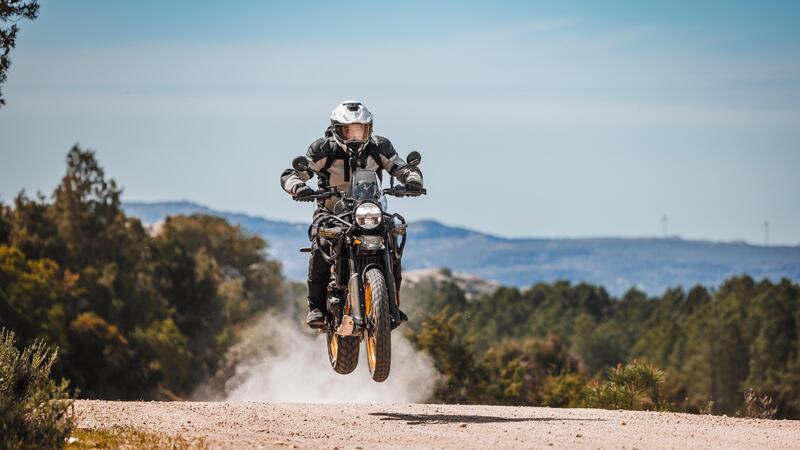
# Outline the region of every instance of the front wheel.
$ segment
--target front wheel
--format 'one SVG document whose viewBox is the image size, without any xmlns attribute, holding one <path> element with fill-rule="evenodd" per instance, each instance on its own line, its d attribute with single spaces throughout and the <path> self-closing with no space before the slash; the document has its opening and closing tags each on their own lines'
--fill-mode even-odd
<svg viewBox="0 0 800 450">
<path fill-rule="evenodd" d="M 327 344 L 329 359 L 332 368 L 339 374 L 348 374 L 354 371 L 357 366 L 359 354 L 359 341 L 358 337 L 348 336 L 339 336 L 333 331 L 327 332 Z"/>
<path fill-rule="evenodd" d="M 364 291 L 366 318 L 372 326 L 368 326 L 365 340 L 368 363 L 372 379 L 377 382 L 385 381 L 389 375 L 391 363 L 391 325 L 388 294 L 384 274 L 379 270 L 375 268 L 366 272 Z"/>
</svg>

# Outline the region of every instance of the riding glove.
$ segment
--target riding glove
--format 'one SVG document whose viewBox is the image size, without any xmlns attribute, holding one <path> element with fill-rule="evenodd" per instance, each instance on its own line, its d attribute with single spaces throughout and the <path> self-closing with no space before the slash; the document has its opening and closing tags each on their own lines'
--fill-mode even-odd
<svg viewBox="0 0 800 450">
<path fill-rule="evenodd" d="M 302 201 L 311 201 L 314 199 L 309 197 L 315 194 L 314 190 L 306 185 L 300 185 L 294 192 L 294 196 L 297 200 Z"/>
<path fill-rule="evenodd" d="M 417 181 L 408 181 L 405 186 L 406 190 L 411 191 L 416 191 L 414 192 L 422 191 L 423 187 L 421 183 Z"/>
</svg>

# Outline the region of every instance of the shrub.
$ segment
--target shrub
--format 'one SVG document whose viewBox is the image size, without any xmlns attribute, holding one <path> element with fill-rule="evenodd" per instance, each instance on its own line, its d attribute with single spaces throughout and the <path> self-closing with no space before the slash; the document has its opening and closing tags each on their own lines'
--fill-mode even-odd
<svg viewBox="0 0 800 450">
<path fill-rule="evenodd" d="M 541 406 L 558 407 L 581 407 L 585 401 L 586 389 L 586 379 L 583 373 L 578 372 L 576 373 L 568 373 L 556 376 L 548 376 L 540 390 Z"/>
<path fill-rule="evenodd" d="M 484 361 L 493 382 L 493 403 L 508 405 L 538 405 L 543 403 L 542 387 L 550 377 L 579 372 L 581 365 L 581 361 L 565 349 L 557 335 L 550 334 L 544 338 L 527 338 L 504 341 L 490 348 L 485 355 Z M 549 397 L 547 400 L 558 401 Z M 551 389 L 559 389 L 552 385 Z M 548 395 L 555 394 L 551 391 Z"/>
<path fill-rule="evenodd" d="M 661 390 L 664 380 L 664 372 L 653 365 L 635 360 L 623 366 L 618 365 L 608 371 L 608 379 L 604 382 L 595 382 L 587 386 L 586 399 L 586 406 L 596 408 L 638 410 L 666 410 L 666 404 L 663 400 Z"/>
<path fill-rule="evenodd" d="M 773 404 L 772 398 L 766 395 L 762 395 L 751 388 L 744 392 L 744 406 L 743 410 L 739 411 L 737 415 L 750 418 L 769 419 L 774 418 L 777 412 L 777 408 Z"/>
<path fill-rule="evenodd" d="M 15 333 L 2 327 L 0 331 L 0 448 L 9 449 L 36 448 L 44 449 L 61 448 L 74 425 L 74 417 L 72 411 L 72 401 L 68 391 L 68 382 L 64 380 L 58 385 L 49 378 L 51 369 L 56 359 L 56 351 L 50 352 L 43 341 L 38 340 L 20 352 L 15 346 Z"/>
</svg>

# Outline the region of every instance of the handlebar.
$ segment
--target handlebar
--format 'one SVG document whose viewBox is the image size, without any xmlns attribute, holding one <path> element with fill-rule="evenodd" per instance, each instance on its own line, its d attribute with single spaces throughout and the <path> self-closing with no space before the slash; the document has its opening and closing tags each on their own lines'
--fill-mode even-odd
<svg viewBox="0 0 800 450">
<path fill-rule="evenodd" d="M 317 190 L 314 194 L 300 197 L 293 195 L 292 200 L 305 202 L 322 199 L 323 200 L 334 197 L 341 197 L 343 194 L 339 191 Z M 386 195 L 397 197 L 415 197 L 427 194 L 427 190 L 423 188 L 422 190 L 417 191 L 396 187 L 398 188 L 387 188 L 382 191 Z"/>
</svg>

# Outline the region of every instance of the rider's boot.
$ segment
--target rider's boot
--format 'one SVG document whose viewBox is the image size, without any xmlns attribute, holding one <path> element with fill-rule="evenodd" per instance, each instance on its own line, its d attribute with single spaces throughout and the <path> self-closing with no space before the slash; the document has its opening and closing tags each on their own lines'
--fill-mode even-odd
<svg viewBox="0 0 800 450">
<path fill-rule="evenodd" d="M 309 283 L 308 286 L 309 290 L 308 303 L 309 310 L 306 321 L 307 325 L 312 328 L 320 328 L 324 327 L 324 314 L 325 308 L 324 304 L 326 295 L 327 288 L 325 284 L 320 285 L 319 283 Z"/>
<path fill-rule="evenodd" d="M 308 326 L 314 329 L 324 327 L 324 316 L 320 309 L 309 304 L 309 311 L 307 315 L 306 322 Z"/>
</svg>

